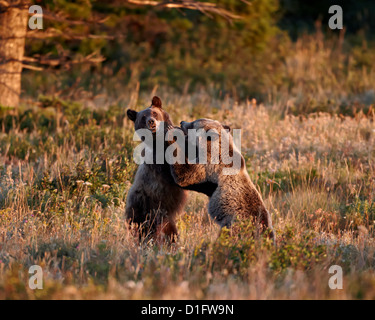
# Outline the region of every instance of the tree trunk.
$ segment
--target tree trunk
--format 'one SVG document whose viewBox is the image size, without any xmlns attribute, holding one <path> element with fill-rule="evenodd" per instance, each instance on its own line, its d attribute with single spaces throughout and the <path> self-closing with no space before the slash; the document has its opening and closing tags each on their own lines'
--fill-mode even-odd
<svg viewBox="0 0 375 320">
<path fill-rule="evenodd" d="M 0 6 L 0 105 L 9 106 L 18 106 L 19 102 L 19 98 L 21 91 L 21 83 L 22 61 L 24 54 L 25 39 L 28 17 L 28 10 L 25 1 L 11 1 L 1 1 Z"/>
</svg>

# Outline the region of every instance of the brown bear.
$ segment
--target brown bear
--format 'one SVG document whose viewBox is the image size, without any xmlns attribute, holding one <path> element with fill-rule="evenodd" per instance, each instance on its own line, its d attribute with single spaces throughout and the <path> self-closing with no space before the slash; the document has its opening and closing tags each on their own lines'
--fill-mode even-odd
<svg viewBox="0 0 375 320">
<path fill-rule="evenodd" d="M 230 128 L 217 121 L 208 119 L 200 119 L 192 122 L 181 122 L 181 128 L 186 136 L 184 147 L 180 145 L 176 152 L 180 152 L 182 147 L 186 148 L 184 153 L 187 154 L 186 149 L 193 144 L 196 150 L 197 157 L 194 164 L 188 163 L 188 156 L 185 156 L 185 163 L 181 164 L 177 163 L 171 166 L 171 172 L 177 184 L 182 187 L 187 187 L 194 184 L 209 182 L 217 184 L 217 187 L 210 197 L 208 211 L 211 217 L 222 227 L 231 227 L 233 223 L 236 219 L 246 221 L 252 218 L 261 232 L 268 230 L 269 236 L 274 240 L 274 234 L 272 224 L 271 217 L 265 206 L 261 197 L 251 180 L 246 169 L 244 158 L 234 144 L 233 139 L 230 133 Z M 199 163 L 199 156 L 200 158 L 199 148 L 204 148 L 207 153 L 207 160 L 205 164 Z M 188 131 L 190 129 L 201 130 L 204 134 L 206 142 L 202 142 L 202 136 L 195 136 L 191 137 L 192 133 Z M 238 160 L 238 169 L 227 159 L 233 159 L 236 155 Z M 221 148 L 224 141 L 226 141 L 227 151 Z M 214 153 L 218 157 L 215 163 L 213 156 Z"/>
<path fill-rule="evenodd" d="M 204 193 L 211 197 L 216 188 L 217 184 L 209 182 L 198 184 L 192 184 L 183 189 L 182 187 L 176 184 L 171 174 L 170 165 L 163 160 L 161 164 L 157 164 L 156 157 L 156 133 L 159 128 L 164 128 L 165 133 L 169 129 L 173 128 L 173 124 L 167 112 L 163 110 L 160 98 L 155 96 L 152 100 L 151 106 L 139 112 L 129 109 L 127 111 L 127 116 L 135 125 L 135 130 L 146 129 L 152 132 L 153 139 L 152 143 L 153 156 L 153 160 L 152 164 L 143 163 L 139 167 L 135 176 L 135 180 L 127 196 L 125 214 L 129 222 L 139 224 L 140 235 L 153 237 L 164 234 L 168 239 L 173 241 L 177 235 L 177 231 L 175 220 L 177 215 L 183 208 L 187 198 L 187 194 L 184 189 L 197 191 Z M 165 148 L 169 144 L 165 141 Z"/>
</svg>

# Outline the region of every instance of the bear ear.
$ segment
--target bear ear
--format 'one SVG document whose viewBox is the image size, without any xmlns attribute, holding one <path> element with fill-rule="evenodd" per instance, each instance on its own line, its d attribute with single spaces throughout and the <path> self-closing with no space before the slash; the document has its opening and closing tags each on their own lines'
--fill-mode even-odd
<svg viewBox="0 0 375 320">
<path fill-rule="evenodd" d="M 160 98 L 156 96 L 155 95 L 152 99 L 152 106 L 160 108 L 162 108 L 162 103 Z"/>
<path fill-rule="evenodd" d="M 135 122 L 137 115 L 138 111 L 137 113 L 135 110 L 128 109 L 127 112 L 127 116 L 131 121 Z"/>
<path fill-rule="evenodd" d="M 228 131 L 229 132 L 231 132 L 231 130 L 230 126 L 226 125 L 223 125 L 224 129 Z"/>
</svg>

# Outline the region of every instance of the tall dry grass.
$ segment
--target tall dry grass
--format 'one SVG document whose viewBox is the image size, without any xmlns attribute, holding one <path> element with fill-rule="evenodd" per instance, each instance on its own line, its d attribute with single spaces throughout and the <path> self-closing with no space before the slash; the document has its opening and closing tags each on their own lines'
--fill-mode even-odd
<svg viewBox="0 0 375 320">
<path fill-rule="evenodd" d="M 53 122 L 46 133 L 35 125 L 22 130 L 22 112 L 4 111 L 4 116 L 13 115 L 13 126 L 4 127 L 1 142 L 2 151 L 0 233 L 0 298 L 57 299 L 103 298 L 138 299 L 144 298 L 179 299 L 189 298 L 236 299 L 374 298 L 373 281 L 375 203 L 374 157 L 375 129 L 373 117 L 358 115 L 354 118 L 321 113 L 303 117 L 281 114 L 254 101 L 247 104 L 207 102 L 208 97 L 199 97 L 207 106 L 205 116 L 230 124 L 234 128 L 242 128 L 242 149 L 250 175 L 261 192 L 272 214 L 279 245 L 274 247 L 266 240 L 255 240 L 241 235 L 219 234 L 219 229 L 206 213 L 206 196 L 191 192 L 184 214 L 178 219 L 179 239 L 172 247 L 140 244 L 129 232 L 124 219 L 125 200 L 136 168 L 131 160 L 133 127 L 122 108 L 114 118 L 109 107 L 100 117 L 81 107 L 71 114 L 70 103 L 58 108 L 47 108 L 60 123 Z M 163 96 L 166 110 L 171 113 L 174 121 L 198 118 L 203 111 L 194 96 L 172 96 L 167 93 Z M 336 291 L 328 288 L 328 268 L 336 263 L 344 268 L 344 289 Z M 42 266 L 44 273 L 44 290 L 28 289 L 28 267 L 35 264 Z M 39 123 L 44 111 L 38 110 L 29 113 L 30 123 Z M 100 124 L 93 120 L 101 118 Z"/>
</svg>

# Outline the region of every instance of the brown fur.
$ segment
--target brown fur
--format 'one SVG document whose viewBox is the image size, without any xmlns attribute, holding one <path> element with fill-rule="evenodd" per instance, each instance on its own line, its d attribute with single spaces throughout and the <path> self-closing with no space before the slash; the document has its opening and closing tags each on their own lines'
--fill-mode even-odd
<svg viewBox="0 0 375 320">
<path fill-rule="evenodd" d="M 187 194 L 182 188 L 177 185 L 172 178 L 169 165 L 165 164 L 141 164 L 137 171 L 134 182 L 128 194 L 126 204 L 126 217 L 132 223 L 138 224 L 140 235 L 147 236 L 159 236 L 164 233 L 172 242 L 177 235 L 177 229 L 175 223 L 176 216 L 182 209 L 185 203 Z M 136 130 L 146 128 L 153 132 L 155 122 L 164 122 L 166 128 L 173 126 L 168 113 L 163 110 L 161 100 L 157 97 L 153 97 L 151 107 L 139 112 L 129 109 L 127 112 L 128 118 L 134 122 Z"/>
<path fill-rule="evenodd" d="M 235 219 L 245 220 L 254 219 L 261 231 L 269 230 L 270 236 L 274 239 L 271 217 L 265 207 L 261 196 L 250 179 L 246 169 L 244 158 L 240 154 L 241 160 L 241 169 L 236 175 L 225 175 L 221 173 L 224 167 L 230 168 L 233 164 L 225 165 L 222 161 L 222 156 L 219 151 L 219 164 L 210 164 L 211 149 L 214 145 L 211 141 L 207 141 L 207 148 L 208 160 L 207 164 L 176 164 L 171 166 L 172 174 L 177 184 L 183 187 L 193 184 L 202 183 L 208 181 L 219 185 L 210 198 L 208 209 L 210 216 L 222 227 L 231 227 Z M 229 156 L 239 152 L 234 146 L 230 133 L 221 129 L 229 129 L 219 122 L 207 119 L 200 119 L 190 123 L 182 122 L 180 127 L 186 135 L 189 129 L 203 129 L 206 131 L 214 129 L 219 133 L 218 139 L 220 139 L 218 145 L 221 149 L 222 134 L 227 134 L 224 138 L 228 138 L 230 147 Z"/>
<path fill-rule="evenodd" d="M 140 235 L 160 238 L 165 234 L 169 240 L 174 241 L 177 236 L 177 231 L 175 220 L 178 213 L 182 211 L 187 197 L 187 192 L 183 189 L 191 190 L 203 193 L 209 196 L 213 194 L 217 187 L 216 183 L 208 182 L 192 184 L 183 188 L 176 184 L 171 174 L 170 165 L 166 162 L 163 164 L 141 164 L 137 171 L 134 182 L 128 194 L 126 204 L 126 217 L 130 223 L 137 223 Z M 153 97 L 151 106 L 139 112 L 129 109 L 127 113 L 128 118 L 134 122 L 135 126 L 135 130 L 148 128 L 151 132 L 155 132 L 155 123 L 160 122 L 164 122 L 166 131 L 174 127 L 167 112 L 162 109 L 162 103 L 159 97 Z M 156 155 L 154 151 L 154 163 L 156 163 Z M 156 151 L 155 144 L 153 150 Z M 167 147 L 168 143 L 164 146 Z"/>
</svg>

